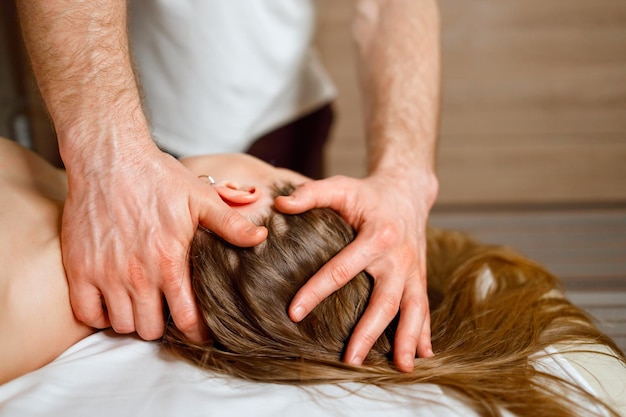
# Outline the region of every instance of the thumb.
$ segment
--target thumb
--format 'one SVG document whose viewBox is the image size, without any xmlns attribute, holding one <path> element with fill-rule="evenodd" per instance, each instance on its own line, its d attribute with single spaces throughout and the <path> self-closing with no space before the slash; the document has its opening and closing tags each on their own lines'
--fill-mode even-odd
<svg viewBox="0 0 626 417">
<path fill-rule="evenodd" d="M 219 201 L 203 205 L 200 210 L 198 220 L 201 225 L 215 233 L 230 243 L 237 246 L 246 247 L 256 246 L 264 241 L 267 236 L 267 229 L 262 226 L 257 226 L 244 216 L 226 204 L 218 196 Z"/>
<path fill-rule="evenodd" d="M 275 205 L 277 209 L 285 213 L 292 214 L 298 214 L 314 208 L 328 207 L 336 210 L 340 210 L 345 198 L 345 190 L 349 180 L 341 175 L 329 178 L 305 183 L 296 188 L 289 196 L 280 196 L 275 199 Z"/>
</svg>

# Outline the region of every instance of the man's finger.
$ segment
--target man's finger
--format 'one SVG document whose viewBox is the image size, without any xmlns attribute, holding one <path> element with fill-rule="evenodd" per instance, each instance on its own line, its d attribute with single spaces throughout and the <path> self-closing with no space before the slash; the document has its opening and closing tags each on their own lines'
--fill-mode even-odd
<svg viewBox="0 0 626 417">
<path fill-rule="evenodd" d="M 261 226 L 257 226 L 248 219 L 235 210 L 231 208 L 225 203 L 215 194 L 201 202 L 201 206 L 199 214 L 199 223 L 208 229 L 214 232 L 230 243 L 237 246 L 246 247 L 256 246 L 264 241 L 267 237 L 267 229 Z"/>
<path fill-rule="evenodd" d="M 351 181 L 348 177 L 335 176 L 330 178 L 305 183 L 296 188 L 290 196 L 281 196 L 276 198 L 275 203 L 276 208 L 280 211 L 289 214 L 298 214 L 314 208 L 331 208 L 341 213 L 347 199 L 345 190 L 350 188 L 348 183 Z"/>
<path fill-rule="evenodd" d="M 420 356 L 425 356 L 429 352 L 432 357 L 432 350 L 430 344 L 430 327 L 428 318 L 429 316 L 427 298 L 425 294 L 420 294 L 417 286 L 411 286 L 408 284 L 403 295 L 401 304 L 399 320 L 394 343 L 394 361 L 398 369 L 404 372 L 410 372 L 413 370 L 415 357 L 419 345 L 419 352 Z"/>
<path fill-rule="evenodd" d="M 434 353 L 432 347 L 431 333 L 430 314 L 429 310 L 426 315 L 418 343 L 417 349 L 417 353 L 419 357 L 424 358 L 433 357 Z"/>
<path fill-rule="evenodd" d="M 290 318 L 296 322 L 301 320 L 308 314 L 324 299 L 342 287 L 359 273 L 364 270 L 371 260 L 366 251 L 363 250 L 363 244 L 364 238 L 360 239 L 357 235 L 357 238 L 342 250 L 329 261 L 313 276 L 301 287 L 294 297 L 290 305 L 289 312 Z"/>
<path fill-rule="evenodd" d="M 163 292 L 167 300 L 171 316 L 176 326 L 187 338 L 193 342 L 200 343 L 208 340 L 208 331 L 204 325 L 197 306 L 193 292 L 188 268 L 186 268 L 177 276 L 172 275 L 164 280 L 163 288 Z"/>
<path fill-rule="evenodd" d="M 161 294 L 158 288 L 153 288 L 152 291 L 142 294 L 133 298 L 134 318 L 136 330 L 140 337 L 145 340 L 155 340 L 161 337 L 164 331 L 163 306 Z"/>
<path fill-rule="evenodd" d="M 395 284 L 390 281 L 383 285 L 379 285 L 377 281 L 372 292 L 368 306 L 358 323 L 350 339 L 343 359 L 348 363 L 354 365 L 361 365 L 374 344 L 396 315 L 399 307 L 402 290 L 401 283 Z"/>
<path fill-rule="evenodd" d="M 113 292 L 112 291 L 104 293 L 104 299 L 112 328 L 116 332 L 122 334 L 127 334 L 135 331 L 134 313 L 130 296 L 125 292 Z"/>
<path fill-rule="evenodd" d="M 70 283 L 70 302 L 77 320 L 91 327 L 101 329 L 106 328 L 111 326 L 101 293 L 96 287 L 88 284 L 78 288 Z"/>
</svg>

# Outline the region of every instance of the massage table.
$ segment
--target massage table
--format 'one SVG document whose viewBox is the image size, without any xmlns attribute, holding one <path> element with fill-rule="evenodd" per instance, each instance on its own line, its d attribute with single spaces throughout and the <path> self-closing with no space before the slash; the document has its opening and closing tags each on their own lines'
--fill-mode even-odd
<svg viewBox="0 0 626 417">
<path fill-rule="evenodd" d="M 146 342 L 132 336 L 115 335 L 110 329 L 93 334 L 73 345 L 55 360 L 42 368 L 0 386 L 0 417 L 32 417 L 36 416 L 89 417 L 109 416 L 190 417 L 198 416 L 267 417 L 283 416 L 306 417 L 329 416 L 363 417 L 389 415 L 396 417 L 411 416 L 429 417 L 476 416 L 458 397 L 434 385 L 422 384 L 390 390 L 352 384 L 342 388 L 331 385 L 304 387 L 248 382 L 203 371 L 162 351 L 158 342 Z M 554 351 L 552 356 L 539 360 L 535 366 L 550 371 L 594 393 L 594 388 L 579 366 L 574 366 L 565 356 Z M 626 371 L 616 381 L 626 387 Z"/>
</svg>

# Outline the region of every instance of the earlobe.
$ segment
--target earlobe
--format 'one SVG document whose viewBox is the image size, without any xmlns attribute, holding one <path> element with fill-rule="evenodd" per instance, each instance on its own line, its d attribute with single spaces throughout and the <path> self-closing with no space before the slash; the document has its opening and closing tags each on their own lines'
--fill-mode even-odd
<svg viewBox="0 0 626 417">
<path fill-rule="evenodd" d="M 224 202 L 232 206 L 237 206 L 250 204 L 258 201 L 261 196 L 261 193 L 259 189 L 253 186 L 247 186 L 243 187 L 233 183 L 214 184 L 213 186 Z"/>
</svg>

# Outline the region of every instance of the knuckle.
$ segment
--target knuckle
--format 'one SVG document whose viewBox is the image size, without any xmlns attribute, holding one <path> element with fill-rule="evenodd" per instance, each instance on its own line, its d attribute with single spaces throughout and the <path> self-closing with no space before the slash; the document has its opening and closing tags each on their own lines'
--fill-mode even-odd
<svg viewBox="0 0 626 417">
<path fill-rule="evenodd" d="M 339 264 L 332 269 L 329 274 L 329 278 L 333 286 L 337 289 L 342 287 L 349 281 L 353 278 L 353 277 L 347 265 L 343 264 Z"/>
<path fill-rule="evenodd" d="M 115 330 L 116 333 L 122 334 L 126 334 L 131 333 L 135 331 L 135 328 L 133 322 L 126 319 L 123 319 L 119 318 L 111 323 L 111 327 Z"/>
<path fill-rule="evenodd" d="M 162 289 L 167 292 L 174 292 L 174 293 L 182 287 L 184 283 L 183 280 L 184 276 L 182 270 L 173 268 L 173 269 L 168 270 L 163 274 L 161 284 Z"/>
<path fill-rule="evenodd" d="M 176 327 L 183 333 L 188 333 L 194 330 L 198 323 L 196 316 L 191 309 L 187 309 L 180 311 L 179 310 L 174 318 L 173 316 Z"/>
<path fill-rule="evenodd" d="M 150 283 L 148 278 L 144 271 L 143 265 L 139 262 L 135 261 L 131 261 L 127 267 L 127 271 L 128 281 L 132 289 L 137 292 L 141 294 L 149 287 Z"/>
<path fill-rule="evenodd" d="M 429 313 L 429 304 L 428 299 L 425 295 L 424 297 L 419 297 L 414 301 L 417 314 L 424 315 L 430 314 Z"/>
<path fill-rule="evenodd" d="M 428 310 L 428 299 L 426 298 L 415 295 L 413 296 L 409 296 L 405 297 L 402 301 L 402 309 L 411 309 L 411 314 L 415 314 L 424 315 Z"/>
<path fill-rule="evenodd" d="M 237 211 L 230 209 L 224 213 L 222 217 L 221 226 L 225 229 L 230 228 L 237 227 L 241 225 L 246 221 Z"/>
<path fill-rule="evenodd" d="M 70 290 L 70 301 L 75 318 L 79 321 L 93 327 L 102 327 L 104 319 L 106 318 L 105 308 L 102 297 L 100 296 L 87 297 L 89 295 L 82 291 L 77 291 L 71 285 Z"/>
<path fill-rule="evenodd" d="M 137 332 L 142 339 L 147 340 L 154 340 L 158 339 L 163 335 L 164 331 L 163 327 L 150 327 L 152 328 L 144 329 L 138 329 Z"/>
<path fill-rule="evenodd" d="M 408 328 L 404 329 L 398 329 L 397 340 L 397 344 L 402 346 L 402 348 L 408 351 L 414 351 L 419 341 L 420 335 L 420 329 L 414 328 Z"/>
<path fill-rule="evenodd" d="M 102 314 L 102 310 L 99 312 L 89 309 L 84 308 L 81 304 L 75 303 L 73 308 L 74 314 L 77 320 L 83 323 L 90 325 L 94 325 Z"/>
<path fill-rule="evenodd" d="M 373 346 L 376 342 L 379 336 L 369 332 L 364 332 L 361 336 L 362 341 L 368 346 Z"/>
<path fill-rule="evenodd" d="M 383 316 L 390 319 L 394 317 L 399 310 L 400 305 L 400 301 L 396 297 L 389 295 L 385 296 L 381 296 L 376 302 L 376 308 L 381 312 Z"/>
<path fill-rule="evenodd" d="M 184 263 L 181 258 L 171 255 L 167 254 L 159 257 L 157 263 L 159 270 L 163 273 L 165 277 L 170 277 L 178 282 L 183 273 Z"/>
<path fill-rule="evenodd" d="M 394 246 L 398 241 L 401 234 L 400 230 L 396 225 L 391 223 L 387 223 L 378 227 L 378 233 L 377 240 L 381 248 L 386 248 Z"/>
</svg>

